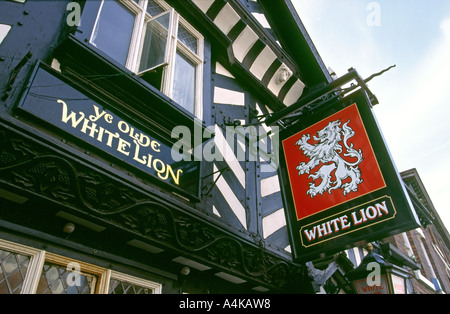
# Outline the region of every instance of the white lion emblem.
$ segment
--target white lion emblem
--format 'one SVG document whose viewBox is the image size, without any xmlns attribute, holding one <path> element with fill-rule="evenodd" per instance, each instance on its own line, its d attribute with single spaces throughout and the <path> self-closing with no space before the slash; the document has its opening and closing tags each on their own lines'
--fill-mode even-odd
<svg viewBox="0 0 450 314">
<path fill-rule="evenodd" d="M 318 171 L 308 177 L 313 179 L 313 183 L 309 183 L 309 190 L 306 192 L 313 198 L 318 194 L 323 194 L 326 190 L 330 195 L 332 190 L 342 189 L 344 196 L 351 192 L 356 192 L 358 189 L 358 185 L 362 183 L 361 174 L 358 165 L 363 161 L 362 150 L 354 150 L 352 142 L 349 146 L 347 141 L 356 134 L 348 125 L 350 120 L 343 125 L 341 130 L 341 121 L 337 120 L 329 123 L 326 127 L 317 132 L 317 136 L 312 137 L 320 143 L 312 145 L 308 143 L 310 136 L 309 134 L 304 134 L 301 139 L 297 141 L 295 145 L 299 146 L 303 153 L 311 159 L 308 163 L 302 162 L 295 168 L 299 171 L 299 175 L 308 174 L 310 171 L 321 163 L 323 164 Z M 357 158 L 355 162 L 349 162 L 338 154 L 343 154 L 344 157 Z M 321 181 L 319 185 L 315 185 L 314 181 L 320 177 Z M 343 153 L 343 148 L 339 143 L 341 140 L 347 151 Z M 336 170 L 334 174 L 336 180 L 332 182 L 332 172 Z M 349 177 L 351 181 L 342 182 Z"/>
</svg>

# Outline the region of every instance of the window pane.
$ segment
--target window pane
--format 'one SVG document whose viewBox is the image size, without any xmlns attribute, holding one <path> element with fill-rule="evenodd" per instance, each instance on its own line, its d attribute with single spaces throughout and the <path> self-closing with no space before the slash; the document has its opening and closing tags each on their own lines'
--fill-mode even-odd
<svg viewBox="0 0 450 314">
<path fill-rule="evenodd" d="M 179 104 L 193 114 L 194 112 L 196 80 L 196 67 L 194 63 L 189 60 L 178 51 L 176 56 L 175 65 L 174 81 L 173 86 L 172 98 Z"/>
<path fill-rule="evenodd" d="M 148 3 L 147 11 L 151 16 L 155 16 L 165 11 L 165 9 L 163 8 L 153 0 L 149 0 Z"/>
<path fill-rule="evenodd" d="M 168 40 L 168 29 L 170 21 L 170 12 L 169 12 L 147 23 L 145 32 L 145 36 L 142 51 L 140 64 L 139 68 L 139 72 L 142 72 L 160 65 L 167 62 L 166 57 L 166 48 Z"/>
<path fill-rule="evenodd" d="M 93 294 L 95 291 L 97 281 L 97 277 L 93 275 L 84 273 L 75 273 L 71 270 L 68 270 L 64 267 L 46 262 L 44 265 L 36 294 Z"/>
<path fill-rule="evenodd" d="M 127 58 L 133 30 L 134 27 L 135 15 L 117 1 L 104 0 L 100 16 L 94 31 L 92 43 L 97 47 L 117 61 L 122 64 L 125 65 Z"/>
<path fill-rule="evenodd" d="M 180 24 L 179 26 L 178 33 L 178 39 L 183 43 L 192 51 L 196 54 L 198 53 L 198 39 L 193 35 L 184 27 Z"/>
<path fill-rule="evenodd" d="M 115 279 L 111 279 L 110 281 L 109 290 L 109 294 L 152 294 L 152 289 L 134 284 L 129 283 L 124 281 L 120 281 Z"/>
<path fill-rule="evenodd" d="M 16 294 L 20 293 L 30 260 L 30 257 L 0 249 L 0 294 Z"/>
</svg>

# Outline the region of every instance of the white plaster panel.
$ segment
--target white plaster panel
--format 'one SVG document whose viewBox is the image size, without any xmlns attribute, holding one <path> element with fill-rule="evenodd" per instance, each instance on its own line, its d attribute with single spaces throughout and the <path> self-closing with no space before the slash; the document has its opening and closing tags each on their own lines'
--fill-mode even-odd
<svg viewBox="0 0 450 314">
<path fill-rule="evenodd" d="M 243 188 L 245 188 L 245 184 L 246 176 L 245 172 L 241 166 L 239 161 L 237 159 L 235 154 L 233 150 L 229 145 L 226 139 L 223 135 L 219 126 L 215 125 L 215 135 L 214 139 L 215 143 L 215 147 L 218 148 L 224 159 L 240 183 Z"/>
<path fill-rule="evenodd" d="M 242 62 L 247 54 L 251 48 L 256 42 L 258 38 L 257 34 L 248 26 L 247 25 L 238 37 L 234 42 L 232 46 L 234 55 L 236 59 L 240 62 Z"/>
<path fill-rule="evenodd" d="M 240 17 L 228 3 L 222 8 L 222 9 L 214 20 L 214 22 L 219 29 L 226 35 L 227 35 L 234 26 L 239 22 L 240 18 Z"/>
<path fill-rule="evenodd" d="M 261 186 L 261 197 L 264 197 L 275 193 L 280 191 L 280 187 L 278 178 L 278 174 L 261 180 L 260 182 Z"/>
<path fill-rule="evenodd" d="M 271 79 L 268 85 L 269 90 L 275 95 L 278 95 L 282 87 L 286 84 L 287 80 L 282 82 L 279 81 L 280 73 L 282 69 L 286 67 L 286 65 L 282 64 L 277 70 Z"/>
<path fill-rule="evenodd" d="M 264 239 L 265 239 L 278 230 L 283 227 L 286 226 L 286 220 L 284 210 L 283 208 L 280 209 L 267 216 L 263 218 L 262 222 L 263 226 L 263 235 Z"/>
<path fill-rule="evenodd" d="M 216 62 L 216 73 L 223 76 L 229 77 L 235 79 L 235 78 L 223 65 L 218 62 Z"/>
<path fill-rule="evenodd" d="M 12 26 L 4 24 L 0 24 L 0 44 L 1 44 L 8 34 Z"/>
<path fill-rule="evenodd" d="M 305 86 L 305 84 L 299 80 L 297 80 L 297 81 L 291 88 L 287 94 L 283 102 L 287 106 L 289 106 L 293 104 L 298 101 L 302 94 Z"/>
<path fill-rule="evenodd" d="M 266 72 L 275 59 L 277 58 L 275 54 L 267 45 L 261 52 L 255 60 L 253 64 L 250 69 L 250 71 L 257 79 L 262 80 L 263 77 Z"/>
<path fill-rule="evenodd" d="M 216 185 L 219 190 L 237 218 L 245 229 L 247 229 L 246 217 L 246 213 L 245 209 L 237 197 L 224 178 L 217 173 L 215 173 L 213 179 L 217 181 Z M 214 164 L 213 171 L 218 172 L 218 168 Z"/>
<path fill-rule="evenodd" d="M 219 104 L 227 104 L 232 105 L 245 106 L 245 94 L 241 92 L 226 89 L 218 87 L 214 87 L 214 103 Z"/>
<path fill-rule="evenodd" d="M 206 13 L 211 6 L 214 2 L 214 0 L 193 0 L 193 3 L 199 7 L 199 8 L 202 12 Z"/>
</svg>

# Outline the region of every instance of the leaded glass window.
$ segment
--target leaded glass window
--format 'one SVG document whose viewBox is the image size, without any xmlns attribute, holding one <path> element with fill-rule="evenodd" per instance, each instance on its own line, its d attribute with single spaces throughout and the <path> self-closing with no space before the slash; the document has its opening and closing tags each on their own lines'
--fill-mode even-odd
<svg viewBox="0 0 450 314">
<path fill-rule="evenodd" d="M 165 9 L 154 0 L 148 0 L 147 12 L 152 16 L 155 16 L 167 10 Z"/>
<path fill-rule="evenodd" d="M 161 294 L 162 284 L 144 279 L 83 262 L 30 247 L 0 239 L 0 294 L 103 294 L 107 293 L 114 294 Z"/>
<path fill-rule="evenodd" d="M 28 267 L 30 261 L 30 257 L 16 253 L 0 249 L 0 294 L 17 294 L 21 292 L 22 287 Z"/>
<path fill-rule="evenodd" d="M 74 274 L 73 271 L 59 265 L 46 262 L 44 265 L 36 294 L 91 294 L 95 293 L 97 277 L 91 274 L 83 273 L 78 273 Z"/>
<path fill-rule="evenodd" d="M 152 294 L 152 290 L 146 287 L 141 286 L 136 284 L 132 284 L 127 282 L 114 279 L 110 280 L 109 290 L 109 294 Z"/>
<path fill-rule="evenodd" d="M 190 49 L 193 53 L 197 54 L 198 52 L 198 40 L 191 32 L 187 30 L 187 28 L 182 25 L 179 25 L 178 34 L 178 39 Z"/>
</svg>

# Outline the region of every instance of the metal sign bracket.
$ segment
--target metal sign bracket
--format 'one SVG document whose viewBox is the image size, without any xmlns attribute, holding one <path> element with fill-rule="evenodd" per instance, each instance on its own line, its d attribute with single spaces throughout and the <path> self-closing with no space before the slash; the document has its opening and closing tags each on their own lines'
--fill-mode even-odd
<svg viewBox="0 0 450 314">
<path fill-rule="evenodd" d="M 266 118 L 264 122 L 267 125 L 273 125 L 283 119 L 302 108 L 334 92 L 348 93 L 358 88 L 364 89 L 367 93 L 372 104 L 375 105 L 379 103 L 375 95 L 370 90 L 367 83 L 375 77 L 379 76 L 396 66 L 394 65 L 386 69 L 372 75 L 366 79 L 362 79 L 356 70 L 352 68 L 349 69 L 347 74 L 331 82 L 327 85 L 316 90 L 307 95 L 292 105 L 279 111 L 273 113 Z M 357 84 L 351 84 L 349 88 L 341 89 L 344 85 L 353 82 L 351 81 L 356 81 Z"/>
</svg>

